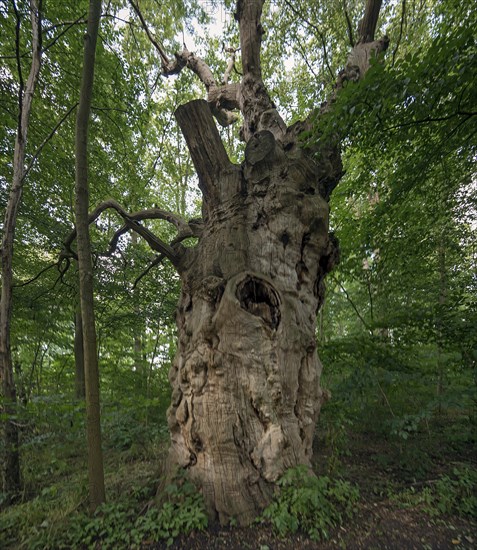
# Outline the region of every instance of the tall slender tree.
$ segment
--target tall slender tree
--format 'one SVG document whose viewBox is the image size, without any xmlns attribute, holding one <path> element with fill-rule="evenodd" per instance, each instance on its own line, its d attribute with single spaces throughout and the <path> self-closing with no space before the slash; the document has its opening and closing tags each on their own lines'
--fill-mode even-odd
<svg viewBox="0 0 477 550">
<path fill-rule="evenodd" d="M 41 67 L 42 48 L 41 41 L 41 18 L 42 0 L 30 0 L 30 5 L 32 60 L 26 84 L 23 79 L 20 44 L 21 25 L 22 19 L 15 0 L 11 0 L 16 19 L 16 54 L 19 86 L 18 91 L 18 121 L 15 141 L 12 182 L 4 218 L 1 254 L 2 283 L 0 303 L 0 377 L 4 402 L 3 407 L 5 415 L 4 436 L 5 454 L 3 478 L 4 492 L 11 497 L 19 490 L 21 481 L 20 476 L 19 437 L 17 424 L 13 420 L 16 407 L 16 396 L 11 349 L 11 319 L 13 307 L 12 293 L 13 287 L 13 273 L 14 241 L 18 210 L 20 205 L 24 183 L 27 173 L 25 162 L 29 123 L 33 99 Z"/>
<path fill-rule="evenodd" d="M 95 66 L 96 48 L 101 10 L 101 0 L 90 0 L 87 31 L 84 37 L 84 56 L 80 95 L 76 124 L 75 166 L 76 172 L 75 216 L 77 239 L 77 250 L 80 284 L 80 294 L 83 341 L 87 422 L 88 462 L 90 507 L 94 511 L 105 499 L 105 495 L 100 418 L 99 375 L 94 310 L 93 271 L 88 217 L 89 201 L 88 163 L 88 128 L 90 116 Z"/>
</svg>

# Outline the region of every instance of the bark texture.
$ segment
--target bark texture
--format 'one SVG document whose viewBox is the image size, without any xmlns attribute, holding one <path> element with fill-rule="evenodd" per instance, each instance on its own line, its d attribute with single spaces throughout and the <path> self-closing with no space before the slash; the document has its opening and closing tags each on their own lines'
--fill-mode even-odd
<svg viewBox="0 0 477 550">
<path fill-rule="evenodd" d="M 270 500 L 275 482 L 288 467 L 310 463 L 315 423 L 323 400 L 319 382 L 321 367 L 316 350 L 315 321 L 324 293 L 323 278 L 337 260 L 337 245 L 328 230 L 328 203 L 320 192 L 325 178 L 322 168 L 296 143 L 288 142 L 285 148 L 268 129 L 257 132 L 247 143 L 244 164 L 234 166 L 226 158 L 207 103 L 199 100 L 179 108 L 177 117 L 187 141 L 204 190 L 206 220 L 199 244 L 183 256 L 179 269 L 183 283 L 177 318 L 179 330 L 179 351 L 169 377 L 173 387 L 172 403 L 168 415 L 172 441 L 172 461 L 184 467 L 200 483 L 210 512 L 225 523 L 233 516 L 242 523 L 250 522 Z M 198 118 L 209 120 L 197 126 Z"/>
<path fill-rule="evenodd" d="M 26 84 L 24 84 L 21 72 L 19 42 L 20 16 L 14 3 L 14 8 L 17 18 L 17 54 L 20 84 L 18 97 L 19 101 L 18 123 L 13 162 L 13 177 L 4 219 L 1 249 L 1 268 L 2 272 L 0 306 L 0 380 L 4 400 L 3 411 L 7 416 L 4 426 L 4 450 L 3 489 L 9 498 L 20 490 L 20 460 L 18 446 L 19 440 L 18 427 L 11 419 L 16 413 L 17 398 L 13 372 L 13 364 L 11 352 L 11 318 L 13 307 L 13 264 L 14 242 L 17 214 L 21 199 L 26 172 L 25 167 L 25 159 L 29 122 L 33 98 L 37 83 L 41 65 L 41 1 L 30 0 L 30 13 L 32 29 L 32 63 Z"/>
<path fill-rule="evenodd" d="M 85 380 L 84 357 L 83 334 L 82 319 L 80 305 L 78 305 L 75 314 L 75 323 L 74 346 L 75 370 L 75 396 L 77 400 L 85 400 Z"/>
<path fill-rule="evenodd" d="M 262 0 L 238 0 L 236 15 L 240 29 L 243 79 L 233 90 L 225 86 L 243 114 L 242 136 L 246 142 L 245 159 L 240 166 L 230 163 L 217 131 L 208 102 L 199 99 L 181 107 L 175 112 L 196 168 L 203 197 L 203 223 L 197 247 L 184 250 L 175 263 L 183 282 L 177 317 L 179 335 L 178 352 L 169 376 L 173 390 L 168 416 L 171 435 L 170 463 L 185 467 L 202 488 L 209 513 L 225 524 L 233 517 L 242 524 L 250 523 L 270 501 L 276 480 L 290 467 L 310 463 L 315 425 L 324 397 L 320 384 L 321 365 L 316 351 L 316 316 L 324 297 L 324 277 L 338 261 L 338 243 L 329 230 L 329 195 L 342 176 L 339 136 L 306 149 L 298 135 L 311 126 L 311 119 L 287 128 L 269 97 L 262 80 L 260 57 Z M 337 94 L 345 78 L 359 78 L 368 70 L 370 56 L 382 50 L 379 42 L 372 42 L 381 1 L 368 0 L 359 37 L 335 90 Z M 333 96 L 323 109 L 332 108 Z"/>
<path fill-rule="evenodd" d="M 79 275 L 85 378 L 88 454 L 89 494 L 90 506 L 93 511 L 105 500 L 105 495 L 100 420 L 99 379 L 94 310 L 93 287 L 93 272 L 89 231 L 89 217 L 88 154 L 88 130 L 94 75 L 95 55 L 101 9 L 101 0 L 90 0 L 87 34 L 84 38 L 84 59 L 79 104 L 76 123 L 76 149 L 75 153 L 76 177 L 75 214 Z"/>
<path fill-rule="evenodd" d="M 317 354 L 315 331 L 317 313 L 324 299 L 324 278 L 339 259 L 338 243 L 329 230 L 329 197 L 343 174 L 338 135 L 307 146 L 299 140 L 305 130 L 311 131 L 317 116 L 331 110 L 336 97 L 346 80 L 359 80 L 369 68 L 371 58 L 386 48 L 387 40 L 373 41 L 382 0 L 367 0 L 357 40 L 328 100 L 305 121 L 286 127 L 263 83 L 260 59 L 263 0 L 237 0 L 235 16 L 239 26 L 243 76 L 240 83 L 229 83 L 236 50 L 229 48 L 230 58 L 220 86 L 204 61 L 185 49 L 171 61 L 162 47 L 151 34 L 136 2 L 130 0 L 147 34 L 159 53 L 164 75 L 176 74 L 188 66 L 199 78 L 207 90 L 207 101 L 196 99 L 175 111 L 196 169 L 203 198 L 202 219 L 187 222 L 160 211 L 150 214 L 174 223 L 179 234 L 169 245 L 160 241 L 140 224 L 147 211 L 129 215 L 113 201 L 105 201 L 90 218 L 106 208 L 115 208 L 127 227 L 141 235 L 160 256 L 169 258 L 181 276 L 182 288 L 177 314 L 179 339 L 177 355 L 170 371 L 172 402 L 167 415 L 172 438 L 168 466 L 185 468 L 202 489 L 210 516 L 226 523 L 233 517 L 242 524 L 250 523 L 270 501 L 277 479 L 290 467 L 310 463 L 315 424 L 325 395 L 320 387 L 321 365 Z M 241 135 L 246 144 L 244 161 L 238 166 L 230 162 L 212 117 L 225 126 L 233 121 L 237 108 L 243 116 Z M 195 247 L 183 247 L 180 242 L 189 235 L 199 239 Z"/>
</svg>

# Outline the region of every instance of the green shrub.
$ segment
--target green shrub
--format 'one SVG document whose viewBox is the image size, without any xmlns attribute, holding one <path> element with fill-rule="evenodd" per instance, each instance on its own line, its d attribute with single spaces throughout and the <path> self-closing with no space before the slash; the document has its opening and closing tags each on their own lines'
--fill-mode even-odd
<svg viewBox="0 0 477 550">
<path fill-rule="evenodd" d="M 454 468 L 451 476 L 446 475 L 441 477 L 435 484 L 435 491 L 434 506 L 438 513 L 465 516 L 477 517 L 477 470 L 469 466 L 465 466 L 461 468 Z"/>
<path fill-rule="evenodd" d="M 403 508 L 413 508 L 419 506 L 432 516 L 448 514 L 463 516 L 477 517 L 477 470 L 469 466 L 464 466 L 460 468 L 454 468 L 452 474 L 442 476 L 431 486 L 425 487 L 419 492 L 413 486 L 397 493 L 393 491 L 388 494 L 390 500 Z"/>
<path fill-rule="evenodd" d="M 326 476 L 316 477 L 303 465 L 288 470 L 278 481 L 279 491 L 274 500 L 264 511 L 263 518 L 270 520 L 276 532 L 282 537 L 301 529 L 306 532 L 312 540 L 327 539 L 331 529 L 341 524 L 345 518 L 351 518 L 355 511 L 359 495 L 358 488 L 343 480 L 332 480 Z"/>
<path fill-rule="evenodd" d="M 31 549 L 64 549 L 69 548 L 106 549 L 127 549 L 140 548 L 143 541 L 153 541 L 166 540 L 168 547 L 179 534 L 188 534 L 193 530 L 203 530 L 207 525 L 207 517 L 202 497 L 193 484 L 183 474 L 178 476 L 166 488 L 163 502 L 160 507 L 151 506 L 144 514 L 138 511 L 138 502 L 130 501 L 105 503 L 98 508 L 92 517 L 84 513 L 77 514 L 59 531 L 52 535 L 46 532 L 28 544 Z"/>
</svg>

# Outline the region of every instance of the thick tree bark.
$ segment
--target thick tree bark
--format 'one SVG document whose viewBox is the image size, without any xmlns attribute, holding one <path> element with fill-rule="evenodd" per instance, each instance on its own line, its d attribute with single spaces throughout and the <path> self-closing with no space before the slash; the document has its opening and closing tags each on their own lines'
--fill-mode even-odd
<svg viewBox="0 0 477 550">
<path fill-rule="evenodd" d="M 82 321 L 85 377 L 88 452 L 89 496 L 92 511 L 105 500 L 105 496 L 100 419 L 99 380 L 94 308 L 93 272 L 89 231 L 89 221 L 88 150 L 88 131 L 94 75 L 96 45 L 101 9 L 101 0 L 90 0 L 87 34 L 84 38 L 84 59 L 79 104 L 76 123 L 76 190 L 75 213 Z"/>
<path fill-rule="evenodd" d="M 316 349 L 316 316 L 324 297 L 324 277 L 338 261 L 338 243 L 329 230 L 329 196 L 342 174 L 338 135 L 329 143 L 317 143 L 312 151 L 300 143 L 298 135 L 312 124 L 309 120 L 287 128 L 271 101 L 261 78 L 260 57 L 262 0 L 238 0 L 236 16 L 240 26 L 243 79 L 236 92 L 244 120 L 241 134 L 247 143 L 243 164 L 234 166 L 227 157 L 206 101 L 194 101 L 177 109 L 176 116 L 189 147 L 203 194 L 204 225 L 196 247 L 187 249 L 175 264 L 183 281 L 177 316 L 179 335 L 178 352 L 169 376 L 173 391 L 168 417 L 171 434 L 170 463 L 186 468 L 202 489 L 210 515 L 225 524 L 233 517 L 242 524 L 250 523 L 270 501 L 276 480 L 290 467 L 300 464 L 310 465 L 315 424 L 324 398 L 320 385 L 321 366 Z M 366 43 L 374 37 L 380 0 L 368 0 L 359 40 L 337 85 L 338 91 L 344 78 L 361 78 L 368 68 L 370 56 L 383 49 L 381 42 Z M 333 97 L 323 109 L 332 109 Z"/>
<path fill-rule="evenodd" d="M 11 336 L 11 318 L 13 307 L 12 293 L 13 285 L 13 264 L 14 242 L 17 214 L 21 199 L 25 175 L 25 158 L 29 121 L 33 98 L 41 66 L 41 1 L 31 0 L 30 5 L 32 32 L 32 61 L 29 75 L 25 86 L 21 77 L 19 42 L 20 24 L 20 17 L 14 3 L 14 9 L 17 16 L 17 53 L 20 83 L 18 124 L 15 144 L 13 166 L 13 178 L 4 219 L 1 252 L 2 273 L 0 307 L 0 379 L 4 402 L 2 411 L 6 416 L 3 433 L 5 454 L 4 458 L 3 489 L 9 498 L 20 490 L 20 474 L 19 439 L 18 428 L 11 418 L 16 412 L 17 402 L 10 342 Z"/>
<path fill-rule="evenodd" d="M 177 318 L 179 330 L 179 349 L 170 377 L 173 388 L 172 404 L 168 414 L 172 440 L 171 459 L 187 469 L 202 487 L 211 515 L 217 514 L 223 523 L 234 517 L 242 523 L 250 522 L 270 500 L 274 483 L 287 468 L 300 464 L 310 464 L 314 428 L 322 400 L 319 382 L 321 367 L 316 351 L 315 322 L 324 291 L 323 278 L 338 258 L 335 242 L 328 234 L 328 203 L 319 193 L 323 171 L 296 143 L 284 149 L 269 130 L 258 131 L 248 142 L 242 167 L 224 161 L 217 130 L 211 131 L 212 117 L 206 102 L 196 101 L 179 108 L 177 117 L 188 143 L 196 143 L 192 156 L 200 178 L 207 163 L 216 168 L 206 175 L 215 203 L 208 216 L 199 244 L 185 255 L 179 269 L 183 283 Z M 203 128 L 194 123 L 199 111 L 204 118 L 209 118 L 207 140 L 202 147 Z"/>
</svg>

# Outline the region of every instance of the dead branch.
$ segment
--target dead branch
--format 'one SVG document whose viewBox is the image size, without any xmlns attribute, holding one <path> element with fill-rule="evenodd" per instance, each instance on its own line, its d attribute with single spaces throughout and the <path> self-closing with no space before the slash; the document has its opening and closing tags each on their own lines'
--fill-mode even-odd
<svg viewBox="0 0 477 550">
<path fill-rule="evenodd" d="M 209 105 L 218 122 L 225 127 L 235 123 L 238 119 L 238 115 L 230 111 L 241 108 L 237 93 L 236 85 L 230 90 L 226 90 L 227 86 L 218 86 L 216 81 L 210 68 L 203 59 L 188 51 L 186 47 L 179 53 L 175 53 L 172 60 L 167 56 L 165 50 L 153 35 L 148 26 L 136 2 L 129 0 L 130 3 L 140 20 L 142 26 L 148 38 L 158 52 L 161 59 L 162 73 L 166 77 L 179 74 L 183 68 L 188 67 L 196 75 L 206 88 Z"/>
</svg>

